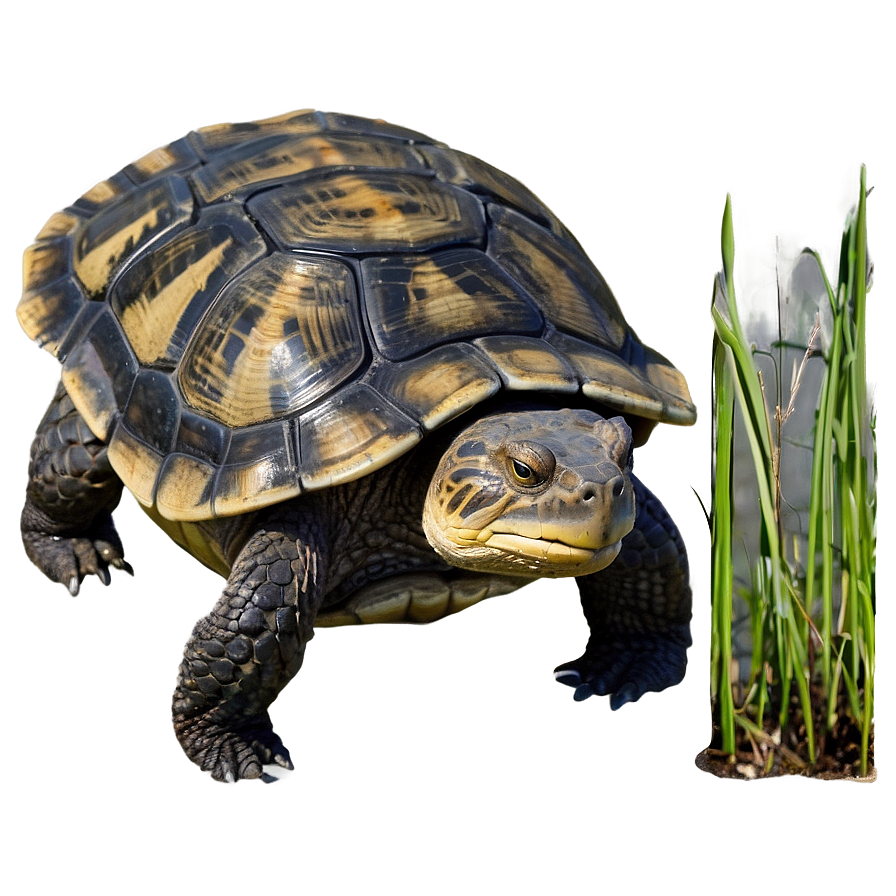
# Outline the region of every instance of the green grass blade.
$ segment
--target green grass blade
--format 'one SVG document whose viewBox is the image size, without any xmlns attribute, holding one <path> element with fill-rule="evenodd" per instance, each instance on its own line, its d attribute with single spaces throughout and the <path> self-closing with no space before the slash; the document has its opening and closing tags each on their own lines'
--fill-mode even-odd
<svg viewBox="0 0 896 896">
<path fill-rule="evenodd" d="M 732 610 L 733 584 L 731 563 L 732 519 L 731 515 L 733 414 L 734 402 L 731 366 L 728 359 L 729 352 L 720 341 L 714 340 L 713 363 L 714 380 L 715 440 L 712 515 L 712 596 L 713 618 L 713 689 L 718 700 L 724 751 L 733 754 L 735 749 L 734 710 L 731 679 L 732 657 Z M 722 286 L 717 282 L 717 291 Z"/>
</svg>

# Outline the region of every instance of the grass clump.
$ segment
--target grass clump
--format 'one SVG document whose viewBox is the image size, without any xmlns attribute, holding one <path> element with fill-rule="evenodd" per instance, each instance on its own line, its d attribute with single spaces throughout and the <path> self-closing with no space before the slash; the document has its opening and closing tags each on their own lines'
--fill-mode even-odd
<svg viewBox="0 0 896 896">
<path fill-rule="evenodd" d="M 814 320 L 800 343 L 784 338 L 779 285 L 778 334 L 766 351 L 748 340 L 738 313 L 734 284 L 734 233 L 729 195 L 722 223 L 722 270 L 716 277 L 712 308 L 713 322 L 714 451 L 712 514 L 712 670 L 713 742 L 698 758 L 698 765 L 718 774 L 751 777 L 786 773 L 865 778 L 873 774 L 873 730 L 876 508 L 874 422 L 869 410 L 865 374 L 865 308 L 870 270 L 866 250 L 865 172 L 862 167 L 858 204 L 848 217 L 842 239 L 837 283 L 831 285 L 816 251 L 805 249 L 794 266 L 788 298 L 790 316 Z M 788 422 L 800 407 L 811 411 L 805 432 L 790 436 Z M 787 360 L 794 366 L 786 401 L 782 379 Z M 737 645 L 732 634 L 740 615 L 746 637 Z M 816 290 L 799 289 L 809 274 L 819 286 Z"/>
</svg>

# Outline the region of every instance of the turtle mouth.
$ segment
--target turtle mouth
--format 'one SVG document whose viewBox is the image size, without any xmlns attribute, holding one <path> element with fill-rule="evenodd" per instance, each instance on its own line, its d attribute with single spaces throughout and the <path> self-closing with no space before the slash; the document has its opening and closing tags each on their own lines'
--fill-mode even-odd
<svg viewBox="0 0 896 896">
<path fill-rule="evenodd" d="M 497 532 L 488 529 L 482 530 L 458 529 L 451 527 L 448 534 L 459 548 L 486 549 L 497 552 L 527 564 L 540 575 L 580 575 L 598 571 L 611 564 L 621 550 L 621 540 L 598 548 L 588 548 L 571 545 L 563 541 L 531 537 L 509 532 Z"/>
</svg>

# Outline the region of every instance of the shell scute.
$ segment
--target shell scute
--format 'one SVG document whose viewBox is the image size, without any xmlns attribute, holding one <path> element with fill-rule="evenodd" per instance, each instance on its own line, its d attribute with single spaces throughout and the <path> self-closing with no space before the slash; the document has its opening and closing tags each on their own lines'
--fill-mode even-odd
<svg viewBox="0 0 896 896">
<path fill-rule="evenodd" d="M 368 379 L 370 385 L 420 422 L 426 431 L 431 431 L 497 393 L 501 386 L 501 379 L 492 367 L 470 345 L 464 343 L 442 346 L 414 359 L 399 364 L 383 363 Z"/>
<path fill-rule="evenodd" d="M 86 299 L 76 283 L 70 279 L 64 279 L 32 292 L 23 295 L 17 307 L 17 315 L 21 326 L 39 345 L 58 356 L 59 347 L 67 333 L 71 324 L 86 304 Z"/>
<path fill-rule="evenodd" d="M 582 254 L 517 212 L 490 204 L 488 210 L 491 225 L 488 254 L 525 288 L 553 324 L 567 333 L 580 336 L 615 351 L 620 351 L 630 332 L 613 294 L 595 267 Z"/>
<path fill-rule="evenodd" d="M 210 303 L 224 285 L 251 262 L 267 254 L 267 245 L 238 206 L 224 205 L 207 210 L 193 227 L 176 233 L 134 261 L 115 282 L 109 292 L 108 300 L 141 363 L 172 368 L 180 361 L 187 342 Z"/>
<path fill-rule="evenodd" d="M 123 426 L 116 426 L 108 446 L 108 459 L 113 468 L 141 504 L 148 507 L 152 506 L 155 498 L 157 481 L 165 456 L 148 445 Z"/>
<path fill-rule="evenodd" d="M 365 351 L 355 281 L 350 267 L 338 259 L 309 255 L 278 253 L 261 260 L 222 290 L 184 352 L 179 371 L 180 388 L 188 404 L 206 416 L 235 428 L 299 412 L 341 383 L 363 363 Z"/>
<path fill-rule="evenodd" d="M 315 176 L 267 190 L 249 200 L 248 209 L 280 246 L 287 249 L 358 253 L 422 251 L 456 243 L 476 243 L 483 239 L 485 232 L 484 209 L 474 196 L 428 177 L 405 172 L 371 170 Z"/>
<path fill-rule="evenodd" d="M 515 391 L 539 391 L 569 393 L 578 391 L 579 379 L 574 369 L 562 355 L 543 340 L 524 336 L 496 335 L 475 340 L 475 344 L 493 363 L 507 389 Z"/>
<path fill-rule="evenodd" d="M 36 242 L 54 239 L 71 235 L 82 222 L 83 217 L 72 209 L 68 209 L 56 213 L 49 218 L 35 238 Z"/>
<path fill-rule="evenodd" d="M 438 177 L 448 183 L 463 187 L 477 193 L 483 194 L 524 213 L 549 229 L 558 237 L 571 239 L 571 235 L 556 217 L 534 193 L 517 180 L 499 169 L 469 154 L 442 146 L 423 146 L 418 151 Z"/>
<path fill-rule="evenodd" d="M 163 456 L 173 450 L 180 423 L 180 401 L 169 376 L 161 371 L 143 369 L 136 377 L 122 417 L 122 424 L 136 437 Z"/>
<path fill-rule="evenodd" d="M 222 123 L 203 127 L 191 132 L 188 138 L 200 157 L 206 160 L 229 147 L 267 136 L 281 134 L 298 134 L 315 133 L 321 130 L 325 125 L 322 113 L 312 110 L 304 109 L 256 121 L 235 123 Z"/>
<path fill-rule="evenodd" d="M 73 271 L 89 294 L 98 295 L 108 286 L 121 263 L 132 258 L 137 251 L 165 232 L 190 222 L 193 212 L 193 198 L 184 178 L 172 176 L 151 181 L 140 187 L 134 187 L 88 219 L 73 237 Z"/>
<path fill-rule="evenodd" d="M 229 445 L 231 429 L 201 415 L 193 413 L 187 408 L 183 408 L 180 417 L 180 425 L 173 451 L 207 461 L 215 466 L 222 463 Z"/>
<path fill-rule="evenodd" d="M 75 338 L 71 338 L 72 347 L 63 364 L 62 379 L 71 398 L 93 432 L 103 440 L 109 437 L 111 427 L 121 410 L 126 404 L 139 369 L 138 363 L 116 321 L 106 306 L 91 303 L 95 307 L 86 309 L 94 312 L 94 317 L 82 314 L 77 323 L 83 324 L 85 329 Z"/>
<path fill-rule="evenodd" d="M 230 515 L 256 509 L 299 494 L 302 489 L 299 478 L 295 427 L 293 421 L 272 421 L 262 425 L 233 431 L 224 464 L 220 468 L 213 488 L 212 511 L 213 515 Z"/>
<path fill-rule="evenodd" d="M 184 137 L 170 144 L 153 150 L 134 162 L 126 166 L 122 171 L 134 184 L 141 184 L 147 181 L 167 174 L 179 172 L 187 172 L 197 167 L 200 163 L 201 159 L 193 148 L 188 138 Z"/>
<path fill-rule="evenodd" d="M 214 487 L 218 471 L 218 467 L 195 457 L 178 453 L 171 453 L 166 457 L 158 474 L 158 480 L 155 495 L 155 507 L 164 518 L 172 520 L 199 520 L 208 519 L 214 515 L 213 506 Z"/>
<path fill-rule="evenodd" d="M 461 248 L 427 255 L 371 257 L 361 263 L 363 289 L 371 328 L 378 351 L 392 361 L 404 360 L 445 342 L 453 342 L 496 333 L 540 333 L 545 323 L 535 304 L 495 262 L 479 249 Z"/>
<path fill-rule="evenodd" d="M 383 467 L 408 450 L 421 439 L 421 433 L 417 423 L 392 404 L 375 390 L 362 383 L 355 383 L 344 388 L 322 404 L 303 415 L 300 421 L 301 481 L 304 488 L 311 490 L 349 480 Z"/>
<path fill-rule="evenodd" d="M 133 188 L 133 183 L 124 172 L 120 171 L 111 177 L 96 184 L 84 194 L 72 205 L 71 210 L 88 217 L 93 216 L 99 211 L 115 202 L 130 192 Z"/>
<path fill-rule="evenodd" d="M 382 119 L 372 119 L 339 113 L 324 112 L 320 113 L 326 129 L 337 132 L 355 133 L 367 137 L 382 137 L 401 140 L 413 143 L 433 143 L 432 138 L 416 131 L 392 124 Z"/>
<path fill-rule="evenodd" d="M 39 291 L 48 285 L 67 275 L 69 270 L 69 240 L 63 237 L 57 239 L 38 241 L 26 249 L 23 258 L 23 279 L 26 291 Z"/>
<path fill-rule="evenodd" d="M 276 134 L 236 146 L 215 156 L 192 175 L 191 182 L 204 202 L 212 203 L 226 196 L 249 195 L 267 184 L 276 184 L 295 179 L 306 173 L 361 167 L 425 170 L 423 164 L 410 148 L 402 143 L 385 141 L 374 143 L 358 136 L 316 133 L 298 137 L 290 134 Z"/>
</svg>

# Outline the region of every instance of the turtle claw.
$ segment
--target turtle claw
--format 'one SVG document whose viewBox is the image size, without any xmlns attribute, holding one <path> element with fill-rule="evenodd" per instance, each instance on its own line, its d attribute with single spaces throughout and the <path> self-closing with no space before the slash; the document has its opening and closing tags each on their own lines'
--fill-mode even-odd
<svg viewBox="0 0 896 896">
<path fill-rule="evenodd" d="M 287 770 L 292 771 L 294 770 L 294 766 L 284 746 L 284 753 L 275 755 L 273 757 L 273 761 L 279 766 Z"/>
<path fill-rule="evenodd" d="M 574 669 L 569 669 L 561 667 L 554 671 L 555 680 L 562 684 L 575 688 L 578 688 L 582 681 L 580 673 Z"/>
<path fill-rule="evenodd" d="M 263 765 L 275 764 L 291 771 L 294 767 L 287 750 L 272 727 L 266 711 L 232 728 L 210 720 L 207 716 L 201 715 L 188 719 L 182 717 L 175 708 L 175 732 L 187 756 L 217 781 L 232 783 L 245 779 L 278 780 L 263 770 Z"/>
<path fill-rule="evenodd" d="M 642 691 L 637 685 L 632 682 L 628 682 L 616 691 L 610 698 L 610 707 L 613 711 L 617 710 L 627 703 L 632 702 L 636 702 L 642 695 Z"/>
<path fill-rule="evenodd" d="M 96 575 L 105 586 L 111 584 L 110 566 L 133 575 L 133 570 L 123 557 L 123 549 L 110 517 L 83 533 L 74 535 L 58 535 L 27 527 L 23 518 L 22 538 L 27 554 L 32 561 L 50 580 L 64 584 L 72 596 L 78 596 L 83 581 L 89 575 Z"/>
</svg>

